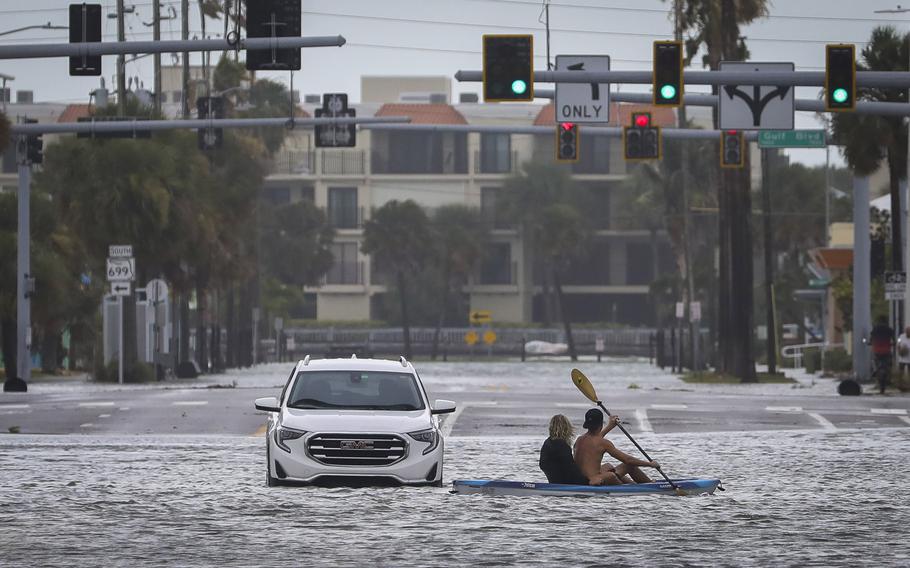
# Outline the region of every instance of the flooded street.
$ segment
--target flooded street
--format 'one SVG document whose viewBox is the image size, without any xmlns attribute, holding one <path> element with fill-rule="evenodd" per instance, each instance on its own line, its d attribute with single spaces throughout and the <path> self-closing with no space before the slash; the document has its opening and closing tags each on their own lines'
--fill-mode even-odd
<svg viewBox="0 0 910 568">
<path fill-rule="evenodd" d="M 159 436 L 5 436 L 0 439 L 0 544 L 5 566 L 202 565 L 506 565 L 616 564 L 635 565 L 847 565 L 857 558 L 874 565 L 905 566 L 910 562 L 910 546 L 906 539 L 910 511 L 907 449 L 910 445 L 910 429 L 840 432 L 718 433 L 643 435 L 638 438 L 673 476 L 718 476 L 728 490 L 713 496 L 689 497 L 572 498 L 460 496 L 439 488 L 265 488 L 263 440 L 247 437 Z M 446 485 L 456 478 L 542 479 L 536 464 L 540 438 L 452 437 L 447 442 Z"/>
</svg>

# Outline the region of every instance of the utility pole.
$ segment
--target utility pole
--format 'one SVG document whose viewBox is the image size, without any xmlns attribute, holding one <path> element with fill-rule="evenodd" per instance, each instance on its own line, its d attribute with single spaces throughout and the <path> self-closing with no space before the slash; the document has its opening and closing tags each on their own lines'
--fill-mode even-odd
<svg viewBox="0 0 910 568">
<path fill-rule="evenodd" d="M 189 62 L 189 52 L 185 51 L 182 54 L 182 114 L 184 119 L 189 119 L 189 83 L 190 79 Z M 182 0 L 181 7 L 181 38 L 186 42 L 189 38 L 189 0 Z"/>
<path fill-rule="evenodd" d="M 694 372 L 701 369 L 699 358 L 700 323 L 692 320 L 692 304 L 695 300 L 694 281 L 693 275 L 690 230 L 690 216 L 687 184 L 689 173 L 688 142 L 681 141 L 681 188 L 683 212 L 683 242 L 686 271 L 685 275 L 688 300 L 685 311 L 688 317 L 689 326 L 691 367 Z M 676 41 L 682 41 L 682 29 L 681 24 L 682 4 L 681 0 L 675 0 L 674 4 L 675 18 L 675 37 Z M 682 100 L 677 112 L 678 128 L 687 128 L 687 119 L 685 101 Z"/>
<path fill-rule="evenodd" d="M 117 88 L 119 113 L 122 117 L 126 115 L 126 89 L 125 66 L 125 54 L 119 54 L 117 61 Z M 117 18 L 118 42 L 125 42 L 124 4 L 124 0 L 117 0 Z"/>
<path fill-rule="evenodd" d="M 162 99 L 161 68 L 161 57 L 160 53 L 153 54 L 154 76 L 154 107 L 156 114 L 160 116 L 161 111 Z M 160 4 L 160 0 L 153 0 L 153 40 L 157 42 L 161 39 L 160 35 L 161 29 Z"/>
<path fill-rule="evenodd" d="M 4 390 L 25 391 L 31 378 L 31 343 L 30 284 L 31 280 L 30 269 L 30 191 L 31 171 L 28 156 L 27 136 L 17 136 L 18 186 L 17 204 L 18 208 L 18 235 L 16 303 L 17 307 L 17 369 L 7 369 L 7 379 Z M 15 378 L 11 381 L 10 373 L 16 373 Z"/>
<path fill-rule="evenodd" d="M 767 340 L 766 339 L 768 372 L 773 375 L 776 371 L 777 344 L 773 289 L 773 261 L 771 216 L 770 175 L 771 166 L 769 159 L 771 150 L 765 147 L 761 152 L 763 208 L 764 242 L 765 288 Z"/>
</svg>

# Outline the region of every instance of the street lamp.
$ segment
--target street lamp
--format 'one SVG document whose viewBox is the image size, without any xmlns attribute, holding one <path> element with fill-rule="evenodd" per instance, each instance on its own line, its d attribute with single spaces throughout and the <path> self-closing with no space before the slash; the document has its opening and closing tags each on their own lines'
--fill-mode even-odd
<svg viewBox="0 0 910 568">
<path fill-rule="evenodd" d="M 70 28 L 67 26 L 61 26 L 53 25 L 49 22 L 42 25 L 35 25 L 27 26 L 6 31 L 0 32 L 0 36 L 10 35 L 16 33 L 23 31 L 35 29 L 44 29 L 55 30 L 60 29 L 67 30 Z"/>
</svg>

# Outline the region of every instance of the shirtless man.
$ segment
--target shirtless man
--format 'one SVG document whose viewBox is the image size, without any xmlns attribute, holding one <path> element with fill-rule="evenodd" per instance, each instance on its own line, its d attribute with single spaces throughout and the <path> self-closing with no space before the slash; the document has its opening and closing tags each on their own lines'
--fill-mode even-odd
<svg viewBox="0 0 910 568">
<path fill-rule="evenodd" d="M 627 483 L 647 483 L 652 481 L 639 467 L 649 467 L 659 469 L 659 463 L 652 461 L 647 461 L 635 458 L 618 449 L 604 436 L 616 426 L 619 420 L 618 416 L 613 415 L 605 428 L 603 414 L 598 408 L 587 410 L 583 427 L 588 431 L 576 440 L 574 447 L 574 458 L 582 473 L 588 478 L 590 485 L 613 485 Z M 605 453 L 620 461 L 617 467 L 607 464 L 600 465 Z"/>
</svg>

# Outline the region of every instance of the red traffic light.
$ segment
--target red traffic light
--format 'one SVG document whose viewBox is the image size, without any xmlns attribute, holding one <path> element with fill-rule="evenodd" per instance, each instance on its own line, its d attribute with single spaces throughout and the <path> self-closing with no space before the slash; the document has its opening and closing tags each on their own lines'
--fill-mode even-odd
<svg viewBox="0 0 910 568">
<path fill-rule="evenodd" d="M 650 124 L 650 117 L 646 114 L 637 114 L 634 120 L 635 126 L 642 128 L 648 127 Z"/>
<path fill-rule="evenodd" d="M 735 135 L 737 134 L 737 130 L 728 130 L 726 131 L 728 135 Z"/>
<path fill-rule="evenodd" d="M 562 122 L 561 125 L 562 129 L 566 131 L 570 130 L 575 126 L 574 123 L 568 122 Z"/>
</svg>

